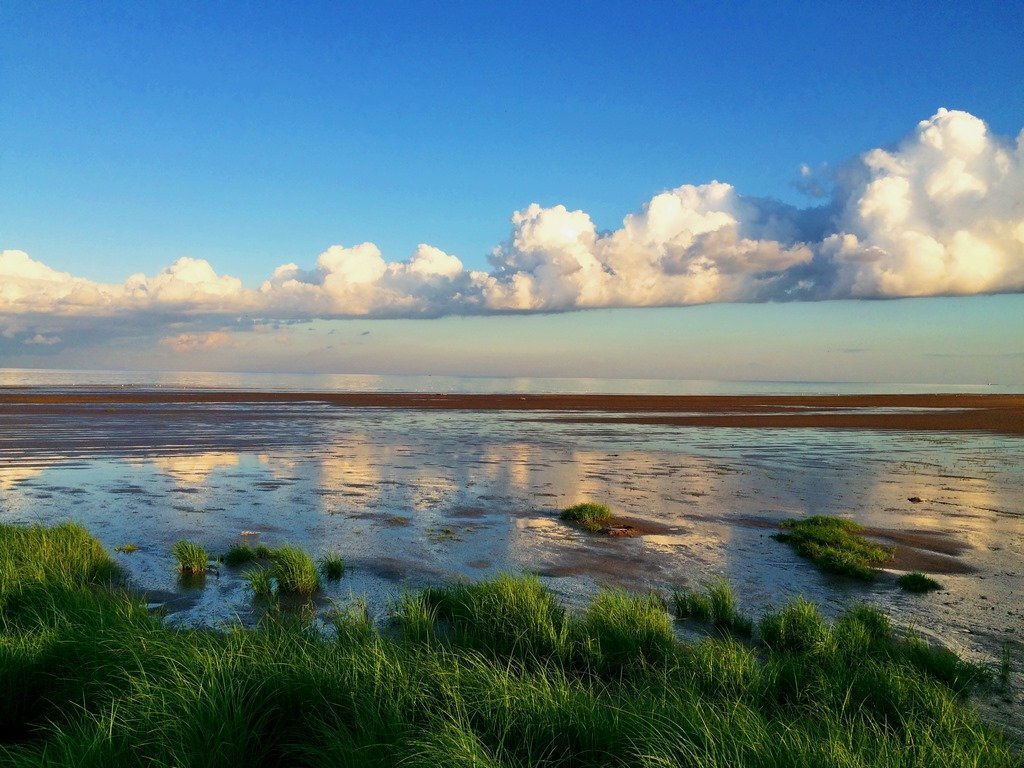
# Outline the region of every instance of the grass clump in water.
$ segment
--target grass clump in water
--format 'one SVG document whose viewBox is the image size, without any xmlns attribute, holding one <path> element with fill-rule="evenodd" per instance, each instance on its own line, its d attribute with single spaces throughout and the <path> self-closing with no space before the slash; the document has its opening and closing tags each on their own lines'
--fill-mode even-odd
<svg viewBox="0 0 1024 768">
<path fill-rule="evenodd" d="M 183 576 L 199 576 L 205 574 L 209 559 L 207 552 L 201 545 L 191 542 L 181 540 L 173 547 L 172 552 L 178 564 L 178 569 Z"/>
<path fill-rule="evenodd" d="M 325 579 L 335 581 L 341 579 L 344 574 L 345 567 L 343 558 L 337 554 L 328 554 L 323 557 L 320 563 L 320 569 Z"/>
<path fill-rule="evenodd" d="M 564 509 L 560 514 L 560 519 L 578 524 L 590 532 L 595 532 L 608 525 L 612 519 L 611 510 L 605 505 L 594 503 L 581 503 Z"/>
<path fill-rule="evenodd" d="M 256 559 L 256 554 L 253 548 L 244 544 L 236 544 L 229 549 L 223 556 L 223 560 L 225 564 L 232 567 L 236 567 L 252 561 Z"/>
<path fill-rule="evenodd" d="M 781 525 L 785 532 L 773 536 L 778 540 L 792 545 L 799 555 L 810 559 L 825 571 L 869 581 L 876 577 L 876 567 L 892 560 L 894 555 L 894 548 L 882 546 L 871 542 L 860 534 L 862 527 L 850 520 L 828 516 L 814 516 L 801 520 L 786 520 Z"/>
<path fill-rule="evenodd" d="M 283 545 L 272 552 L 272 574 L 281 593 L 302 596 L 310 596 L 319 588 L 319 577 L 316 566 L 310 555 L 300 548 L 290 545 Z"/>
<path fill-rule="evenodd" d="M 130 554 L 136 552 L 139 548 L 136 544 L 132 543 L 124 543 L 126 544 L 119 545 L 114 548 L 116 552 L 126 554 Z"/>
<path fill-rule="evenodd" d="M 915 593 L 924 593 L 932 591 L 941 590 L 942 586 L 939 582 L 920 572 L 912 572 L 900 576 L 897 580 L 898 585 L 904 590 Z"/>
<path fill-rule="evenodd" d="M 0 765 L 121 765 L 372 766 L 489 766 L 493 768 L 693 765 L 705 768 L 784 766 L 925 766 L 1020 768 L 1020 758 L 1000 732 L 983 721 L 966 697 L 980 678 L 977 667 L 917 640 L 901 638 L 879 611 L 861 605 L 831 623 L 804 600 L 766 617 L 758 645 L 716 635 L 697 642 L 682 642 L 673 635 L 667 610 L 655 596 L 603 591 L 581 613 L 566 612 L 538 579 L 506 576 L 475 584 L 458 584 L 409 596 L 398 609 L 402 633 L 380 632 L 359 603 L 322 621 L 271 611 L 257 628 L 225 632 L 172 629 L 129 592 L 103 587 L 112 565 L 97 543 L 80 529 L 22 529 L 0 526 Z M 259 569 L 273 585 L 274 562 Z"/>
<path fill-rule="evenodd" d="M 245 572 L 244 575 L 257 598 L 264 599 L 271 599 L 276 595 L 277 589 L 276 583 L 270 571 L 265 568 L 255 568 Z"/>
</svg>

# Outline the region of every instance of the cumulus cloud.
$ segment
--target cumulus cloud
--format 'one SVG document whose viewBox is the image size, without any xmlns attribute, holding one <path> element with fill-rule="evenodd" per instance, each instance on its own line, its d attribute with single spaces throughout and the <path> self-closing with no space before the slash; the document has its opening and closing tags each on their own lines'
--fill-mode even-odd
<svg viewBox="0 0 1024 768">
<path fill-rule="evenodd" d="M 983 120 L 964 112 L 941 109 L 892 149 L 868 151 L 823 182 L 823 172 L 804 165 L 800 184 L 815 196 L 829 196 L 825 205 L 804 209 L 744 195 L 725 182 L 685 185 L 656 195 L 611 232 L 600 232 L 586 212 L 532 204 L 512 215 L 510 237 L 492 251 L 488 271 L 467 270 L 456 256 L 422 243 L 406 261 L 387 261 L 374 243 L 328 247 L 308 270 L 292 262 L 278 267 L 258 288 L 249 288 L 200 259 L 182 258 L 154 276 L 133 275 L 120 284 L 102 284 L 54 270 L 19 250 L 0 251 L 0 333 L 33 344 L 58 343 L 59 319 L 146 317 L 175 322 L 250 317 L 272 322 L 328 317 L 434 317 L 449 314 L 556 311 L 603 307 L 674 306 L 715 302 L 977 294 L 1024 291 L 1024 131 L 1015 141 L 992 134 Z M 176 351 L 211 349 L 231 342 L 227 333 L 213 331 L 167 336 L 162 343 Z"/>
<path fill-rule="evenodd" d="M 893 152 L 877 149 L 864 154 L 857 179 L 842 191 L 842 208 L 836 233 L 824 238 L 820 251 L 836 264 L 838 273 L 830 294 L 838 296 L 883 297 L 967 294 L 1024 290 L 1024 131 L 1014 144 L 991 134 L 983 121 L 967 113 L 942 109 L 930 119 L 920 122 L 914 133 Z"/>
</svg>

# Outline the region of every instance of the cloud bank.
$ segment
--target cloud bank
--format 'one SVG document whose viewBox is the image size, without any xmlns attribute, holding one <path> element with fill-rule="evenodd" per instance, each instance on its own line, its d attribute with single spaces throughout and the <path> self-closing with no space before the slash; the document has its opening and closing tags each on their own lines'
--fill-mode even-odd
<svg viewBox="0 0 1024 768">
<path fill-rule="evenodd" d="M 386 261 L 374 243 L 328 247 L 309 270 L 292 263 L 279 266 L 258 288 L 247 287 L 200 259 L 181 258 L 154 276 L 134 274 L 120 284 L 99 283 L 54 270 L 19 250 L 0 251 L 0 333 L 30 345 L 59 344 L 61 331 L 94 321 L 127 318 L 173 323 L 242 316 L 277 321 L 349 317 L 432 317 L 507 312 L 555 312 L 588 308 L 674 306 L 708 303 L 873 298 L 1015 292 L 1024 290 L 1024 131 L 1014 140 L 994 135 L 982 120 L 966 112 L 941 109 L 892 149 L 872 149 L 823 179 L 804 165 L 800 187 L 828 200 L 820 207 L 801 209 L 771 200 L 744 196 L 726 182 L 686 185 L 654 196 L 613 231 L 599 232 L 587 212 L 532 204 L 512 215 L 510 237 L 490 254 L 490 271 L 467 270 L 457 257 L 424 243 L 405 261 Z M 176 350 L 209 349 L 227 342 L 223 337 L 182 333 L 163 342 Z"/>
</svg>

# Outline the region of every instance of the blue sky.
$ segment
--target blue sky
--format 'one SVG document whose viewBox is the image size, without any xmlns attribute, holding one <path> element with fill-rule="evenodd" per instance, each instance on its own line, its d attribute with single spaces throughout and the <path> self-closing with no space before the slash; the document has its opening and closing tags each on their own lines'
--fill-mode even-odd
<svg viewBox="0 0 1024 768">
<path fill-rule="evenodd" d="M 120 284 L 130 273 L 156 274 L 183 256 L 193 257 L 255 289 L 277 266 L 293 262 L 308 270 L 327 247 L 373 241 L 389 263 L 405 260 L 421 242 L 458 257 L 467 270 L 492 270 L 487 254 L 510 236 L 510 215 L 532 204 L 586 211 L 597 232 L 616 229 L 655 195 L 682 185 L 726 181 L 747 198 L 767 198 L 802 208 L 825 204 L 796 190 L 801 164 L 833 170 L 872 147 L 893 148 L 941 107 L 971 113 L 1007 142 L 1024 127 L 1024 61 L 1019 54 L 1024 5 L 1004 2 L 955 7 L 909 4 L 623 4 L 320 4 L 26 3 L 0 5 L 0 249 L 15 249 L 58 271 L 105 284 Z M 92 330 L 88 322 L 32 326 L 23 318 L 8 339 L 63 339 Z M 57 365 L 72 358 L 61 342 L 13 346 L 0 350 L 18 363 L 39 357 Z M 546 322 L 596 331 L 620 322 L 628 328 L 643 322 L 604 310 Z M 962 281 L 939 282 L 933 293 L 1017 292 L 1016 283 L 1000 280 L 969 290 Z M 806 330 L 834 325 L 835 302 L 814 302 Z M 740 333 L 757 306 L 723 311 L 721 321 Z M 216 323 L 189 313 L 183 333 L 221 332 Z M 145 322 L 138 350 L 173 332 Z M 440 321 L 409 320 L 426 335 L 453 333 Z M 873 284 L 865 295 L 927 295 Z M 583 299 L 564 306 L 536 300 L 529 308 L 572 309 L 590 305 Z M 394 367 L 385 354 L 363 366 Z M 141 353 L 121 361 L 158 365 Z M 747 289 L 724 297 L 764 297 Z M 1024 379 L 1019 363 L 1005 375 Z"/>
</svg>

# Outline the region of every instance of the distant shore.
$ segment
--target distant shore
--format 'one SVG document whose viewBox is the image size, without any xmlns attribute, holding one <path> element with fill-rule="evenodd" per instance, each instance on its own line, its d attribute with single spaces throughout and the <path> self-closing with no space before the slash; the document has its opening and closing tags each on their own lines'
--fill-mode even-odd
<svg viewBox="0 0 1024 768">
<path fill-rule="evenodd" d="M 861 395 L 673 395 L 401 393 L 336 392 L 274 392 L 197 390 L 56 392 L 45 390 L 0 390 L 0 407 L 53 411 L 80 406 L 223 404 L 263 404 L 316 403 L 341 408 L 382 408 L 424 410 L 535 411 L 544 413 L 539 418 L 575 423 L 596 422 L 734 428 L 802 428 L 953 431 L 980 431 L 1013 435 L 1024 434 L 1024 394 L 883 394 Z"/>
</svg>

